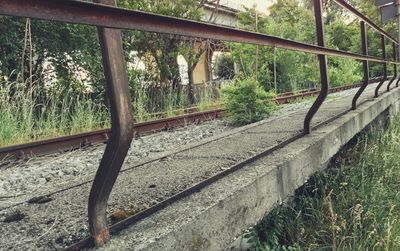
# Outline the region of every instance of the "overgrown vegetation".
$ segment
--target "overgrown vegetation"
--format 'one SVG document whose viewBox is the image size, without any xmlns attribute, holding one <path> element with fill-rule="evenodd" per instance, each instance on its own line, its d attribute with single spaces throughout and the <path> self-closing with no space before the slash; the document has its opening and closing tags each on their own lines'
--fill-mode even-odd
<svg viewBox="0 0 400 251">
<path fill-rule="evenodd" d="M 39 96 L 44 97 L 43 101 L 38 101 L 34 94 L 35 89 L 24 90 L 23 85 L 16 83 L 12 85 L 3 85 L 0 81 L 0 146 L 21 143 L 64 135 L 68 135 L 93 130 L 110 126 L 109 119 L 110 116 L 107 109 L 101 105 L 95 103 L 86 95 L 69 91 L 53 89 L 46 92 Z M 64 93 L 61 96 L 60 92 Z"/>
<path fill-rule="evenodd" d="M 398 159 L 400 152 L 400 116 L 397 116 L 386 131 L 380 127 L 362 135 L 354 142 L 352 146 L 342 151 L 328 169 L 313 176 L 306 185 L 296 191 L 294 199 L 276 209 L 260 222 L 248 236 L 253 244 L 253 250 L 397 250 L 400 246 L 400 225 L 398 221 L 400 217 L 400 194 L 399 190 L 400 170 L 400 163 Z"/>
<path fill-rule="evenodd" d="M 224 101 L 226 102 L 226 109 L 232 120 L 233 124 L 238 125 L 243 125 L 258 121 L 263 119 L 267 115 L 271 113 L 274 109 L 276 105 L 274 99 L 276 95 L 272 92 L 267 93 L 264 89 L 259 86 L 258 82 L 254 79 L 245 79 L 243 80 L 239 80 L 233 85 L 229 86 L 222 90 L 223 92 Z"/>
</svg>

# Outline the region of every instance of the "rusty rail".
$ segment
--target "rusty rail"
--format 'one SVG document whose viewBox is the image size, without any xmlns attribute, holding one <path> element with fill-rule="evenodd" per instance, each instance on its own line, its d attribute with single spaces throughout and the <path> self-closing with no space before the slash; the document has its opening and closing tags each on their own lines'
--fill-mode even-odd
<svg viewBox="0 0 400 251">
<path fill-rule="evenodd" d="M 393 42 L 397 44 L 399 44 L 399 42 L 393 37 L 377 25 L 374 22 L 359 11 L 348 3 L 346 0 L 334 0 L 334 1 L 345 9 L 357 16 L 359 19 L 363 21 L 376 31 L 381 34 L 385 37 L 389 39 Z"/>
<path fill-rule="evenodd" d="M 22 144 L 9 146 L 0 148 L 0 160 L 13 158 L 24 159 L 46 155 L 59 153 L 98 145 L 107 143 L 110 137 L 111 129 L 101 129 L 94 131 L 72 135 L 43 140 Z M 208 111 L 199 111 L 197 107 L 193 107 L 185 110 L 185 114 L 167 118 L 165 113 L 160 113 L 157 119 L 144 122 L 134 123 L 133 133 L 135 136 L 144 135 L 160 131 L 167 130 L 191 124 L 196 124 L 225 116 L 226 112 L 225 108 L 221 108 L 218 106 Z M 302 90 L 295 92 L 288 92 L 280 94 L 274 101 L 279 104 L 286 104 L 301 98 L 314 96 L 319 94 L 320 90 L 316 89 Z M 358 83 L 329 88 L 329 94 L 360 87 L 363 83 Z M 383 83 L 381 78 L 370 79 L 370 83 L 378 82 Z"/>
<path fill-rule="evenodd" d="M 59 153 L 64 151 L 68 151 L 80 148 L 92 146 L 100 144 L 107 143 L 110 137 L 111 129 L 103 129 L 95 131 L 50 139 L 33 142 L 25 144 L 11 146 L 0 148 L 0 160 L 8 158 L 21 158 L 21 159 L 48 154 Z M 135 135 L 140 135 L 173 128 L 193 123 L 198 123 L 224 116 L 225 110 L 221 108 L 203 112 L 194 112 L 169 118 L 163 118 L 155 120 L 137 123 L 134 124 L 133 133 Z M 286 103 L 299 97 L 293 96 L 283 100 Z"/>
<path fill-rule="evenodd" d="M 358 99 L 362 94 L 366 88 L 368 84 L 369 80 L 369 64 L 367 60 L 363 61 L 363 69 L 364 75 L 363 79 L 363 84 L 355 95 L 352 101 L 352 108 L 350 109 L 355 110 L 357 107 L 357 101 Z M 362 52 L 364 55 L 368 55 L 367 37 L 366 30 L 366 26 L 365 21 L 361 21 L 360 24 L 361 36 Z M 396 76 L 395 74 L 394 79 Z"/>
<path fill-rule="evenodd" d="M 368 55 L 365 27 L 366 23 L 379 33 L 392 41 L 394 50 L 398 41 L 391 36 L 344 0 L 334 0 L 340 5 L 357 16 L 361 21 L 362 46 L 363 50 L 362 54 L 338 50 L 325 47 L 321 0 L 314 0 L 317 35 L 317 45 L 308 44 L 259 33 L 250 32 L 232 28 L 137 11 L 124 9 L 115 7 L 115 0 L 93 0 L 97 3 L 90 3 L 85 1 L 65 0 L 0 0 L 0 15 L 14 16 L 97 26 L 100 40 L 103 62 L 107 84 L 107 91 L 110 101 L 112 121 L 111 135 L 91 189 L 88 211 L 89 219 L 89 227 L 93 241 L 98 246 L 104 244 L 109 238 L 109 229 L 106 223 L 106 209 L 107 201 L 124 159 L 132 138 L 133 119 L 126 77 L 126 72 L 123 60 L 121 36 L 119 29 L 130 29 L 171 34 L 194 37 L 269 46 L 309 53 L 318 55 L 320 66 L 321 90 L 318 97 L 305 118 L 303 135 L 311 132 L 310 124 L 312 119 L 324 101 L 328 91 L 329 84 L 327 60 L 327 56 L 333 56 L 344 57 L 363 61 L 364 82 L 355 96 L 352 103 L 352 109 L 357 109 L 357 100 L 364 90 L 368 82 L 369 75 L 368 68 L 368 62 L 387 63 L 394 65 L 395 73 L 392 83 L 397 76 L 397 57 L 392 60 Z M 390 90 L 390 83 L 386 89 Z M 242 167 L 238 163 L 237 168 Z"/>
<path fill-rule="evenodd" d="M 398 64 L 398 62 L 385 60 L 381 58 L 375 57 L 313 45 L 264 34 L 246 31 L 233 28 L 161 15 L 137 11 L 80 1 L 72 0 L 4 0 L 0 2 L 0 14 L 5 15 L 21 17 L 27 17 L 46 20 L 89 25 L 121 29 L 131 29 L 151 32 L 172 34 L 185 36 L 253 44 L 268 46 L 316 54 L 351 58 L 357 60 L 368 60 L 374 62 L 385 62 Z"/>
</svg>

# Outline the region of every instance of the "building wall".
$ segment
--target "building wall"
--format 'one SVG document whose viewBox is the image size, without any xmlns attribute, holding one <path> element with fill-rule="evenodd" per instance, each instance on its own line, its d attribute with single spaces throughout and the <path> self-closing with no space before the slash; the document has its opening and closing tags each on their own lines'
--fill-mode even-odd
<svg viewBox="0 0 400 251">
<path fill-rule="evenodd" d="M 211 22 L 220 25 L 228 26 L 232 27 L 236 27 L 236 26 L 238 22 L 238 18 L 233 13 L 229 13 L 229 14 L 222 11 L 218 10 L 205 9 L 204 16 L 204 20 L 207 21 L 211 20 Z"/>
</svg>

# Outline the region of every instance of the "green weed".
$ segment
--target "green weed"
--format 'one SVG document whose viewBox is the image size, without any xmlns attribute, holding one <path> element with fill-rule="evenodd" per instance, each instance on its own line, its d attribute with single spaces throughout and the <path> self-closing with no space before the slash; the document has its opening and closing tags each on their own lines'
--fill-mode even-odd
<svg viewBox="0 0 400 251">
<path fill-rule="evenodd" d="M 253 245 L 253 250 L 398 250 L 400 246 L 400 182 L 400 163 L 398 159 L 400 152 L 400 115 L 393 120 L 388 129 L 376 128 L 360 136 L 352 146 L 345 149 L 336 157 L 334 163 L 325 171 L 320 172 L 315 175 L 301 188 L 297 190 L 293 200 L 274 210 L 257 225 L 247 236 Z"/>
<path fill-rule="evenodd" d="M 268 93 L 261 87 L 259 85 L 257 81 L 252 79 L 246 79 L 244 80 L 239 80 L 233 85 L 228 86 L 222 90 L 223 97 L 226 104 L 226 108 L 232 120 L 233 124 L 238 125 L 242 125 L 247 124 L 261 120 L 268 115 L 274 110 L 276 106 L 274 101 L 275 95 L 274 93 Z"/>
</svg>

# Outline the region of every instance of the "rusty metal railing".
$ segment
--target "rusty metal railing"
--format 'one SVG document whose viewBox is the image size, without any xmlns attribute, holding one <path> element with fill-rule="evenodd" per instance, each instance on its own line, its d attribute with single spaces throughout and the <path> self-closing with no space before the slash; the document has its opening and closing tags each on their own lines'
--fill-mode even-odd
<svg viewBox="0 0 400 251">
<path fill-rule="evenodd" d="M 123 163 L 132 140 L 133 117 L 123 54 L 120 29 L 131 29 L 152 32 L 172 34 L 202 38 L 254 44 L 264 46 L 270 46 L 314 54 L 318 55 L 320 68 L 321 90 L 319 95 L 307 114 L 304 121 L 304 134 L 309 134 L 311 130 L 311 121 L 323 103 L 328 93 L 329 83 L 327 56 L 335 56 L 348 58 L 363 61 L 364 82 L 353 99 L 351 109 L 357 109 L 357 101 L 367 86 L 369 81 L 368 62 L 382 63 L 384 67 L 383 79 L 376 88 L 374 97 L 378 97 L 379 89 L 387 78 L 387 64 L 393 64 L 395 73 L 387 87 L 389 92 L 390 86 L 397 77 L 397 66 L 396 47 L 400 43 L 344 0 L 334 0 L 340 5 L 357 16 L 360 20 L 362 54 L 329 48 L 325 47 L 324 34 L 324 26 L 321 0 L 313 0 L 316 23 L 317 45 L 308 44 L 268 35 L 200 22 L 115 7 L 115 0 L 94 0 L 94 3 L 72 0 L 0 0 L 0 15 L 12 16 L 97 26 L 100 41 L 108 95 L 110 102 L 112 121 L 112 133 L 93 183 L 90 193 L 88 211 L 90 232 L 96 245 L 103 245 L 109 238 L 109 229 L 106 222 L 106 209 L 108 199 Z M 366 24 L 368 25 L 381 35 L 382 57 L 376 57 L 368 55 Z M 385 53 L 385 38 L 393 43 L 393 59 L 387 59 Z"/>
</svg>

